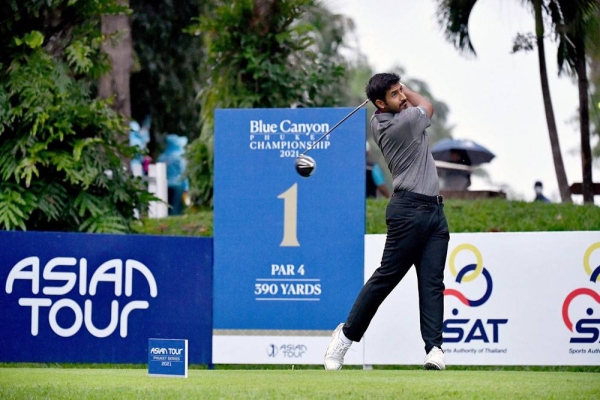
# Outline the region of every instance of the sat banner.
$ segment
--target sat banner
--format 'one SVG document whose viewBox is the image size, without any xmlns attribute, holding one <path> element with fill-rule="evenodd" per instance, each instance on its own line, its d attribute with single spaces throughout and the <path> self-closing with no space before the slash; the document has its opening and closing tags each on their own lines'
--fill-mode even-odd
<svg viewBox="0 0 600 400">
<path fill-rule="evenodd" d="M 451 233 L 445 272 L 445 311 L 443 327 L 443 347 L 448 365 L 600 365 L 600 231 L 579 232 L 475 233 Z M 416 275 L 413 267 L 406 276 L 380 307 L 364 337 L 365 364 L 421 364 L 425 358 L 424 344 L 419 331 L 419 307 Z M 385 235 L 368 235 L 366 239 L 365 280 L 369 277 L 377 267 L 385 244 Z"/>
<path fill-rule="evenodd" d="M 189 362 L 197 364 L 211 364 L 212 347 L 212 238 L 193 238 L 143 235 L 117 235 L 45 232 L 0 232 L 0 362 L 137 363 L 146 363 L 148 359 L 148 339 L 182 338 L 189 342 Z"/>
<path fill-rule="evenodd" d="M 345 318 L 363 282 L 365 217 L 365 169 L 366 111 L 362 108 L 306 153 L 316 160 L 316 168 L 311 177 L 301 177 L 295 170 L 295 159 L 353 110 L 346 108 L 292 108 L 286 109 L 218 109 L 215 114 L 214 235 L 214 308 L 213 363 L 285 363 L 320 364 L 332 331 Z M 356 350 L 347 361 L 362 364 L 362 352 Z"/>
</svg>

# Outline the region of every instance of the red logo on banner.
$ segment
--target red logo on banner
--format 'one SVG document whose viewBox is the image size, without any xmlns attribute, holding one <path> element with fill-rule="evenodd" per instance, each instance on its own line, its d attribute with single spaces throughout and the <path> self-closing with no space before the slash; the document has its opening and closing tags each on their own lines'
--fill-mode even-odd
<svg viewBox="0 0 600 400">
<path fill-rule="evenodd" d="M 581 296 L 586 296 L 590 297 L 600 304 L 600 294 L 596 291 L 590 288 L 577 288 L 567 295 L 563 303 L 562 310 L 562 316 L 565 326 L 572 332 L 587 335 L 584 337 L 575 337 L 570 340 L 571 343 L 593 343 L 597 342 L 600 335 L 600 331 L 596 326 L 600 325 L 600 318 L 591 319 L 585 318 L 575 321 L 575 326 L 569 315 L 570 306 L 573 300 Z M 596 266 L 592 268 L 590 261 L 592 253 L 596 250 L 600 249 L 600 241 L 591 245 L 586 251 L 584 255 L 584 269 L 590 277 L 590 281 L 595 283 L 599 280 L 600 270 L 600 265 Z M 586 311 L 587 315 L 592 316 L 594 311 L 590 306 Z"/>
</svg>

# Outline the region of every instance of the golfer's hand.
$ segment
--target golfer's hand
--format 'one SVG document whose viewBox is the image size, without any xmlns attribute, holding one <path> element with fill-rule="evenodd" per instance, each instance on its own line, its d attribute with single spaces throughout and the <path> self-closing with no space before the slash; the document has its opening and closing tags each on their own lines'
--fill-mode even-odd
<svg viewBox="0 0 600 400">
<path fill-rule="evenodd" d="M 409 88 L 406 85 L 402 84 L 403 92 L 407 98 L 408 103 L 414 106 L 421 106 L 426 112 L 430 119 L 434 113 L 433 105 L 423 96 L 413 91 Z"/>
</svg>

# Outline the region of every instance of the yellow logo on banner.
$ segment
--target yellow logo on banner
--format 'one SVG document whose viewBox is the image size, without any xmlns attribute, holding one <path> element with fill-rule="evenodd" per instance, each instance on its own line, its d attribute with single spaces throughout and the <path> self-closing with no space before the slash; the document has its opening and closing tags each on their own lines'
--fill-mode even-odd
<svg viewBox="0 0 600 400">
<path fill-rule="evenodd" d="M 474 245 L 468 244 L 461 244 L 455 248 L 452 252 L 450 256 L 449 263 L 450 269 L 453 275 L 456 276 L 458 275 L 455 265 L 455 259 L 457 255 L 460 251 L 467 250 L 472 252 L 475 256 L 477 261 L 475 270 L 470 273 L 465 275 L 462 279 L 462 282 L 468 282 L 472 281 L 478 277 L 482 273 L 483 267 L 483 263 L 482 256 L 480 252 Z"/>
<path fill-rule="evenodd" d="M 584 255 L 584 268 L 587 274 L 591 277 L 593 282 L 600 280 L 600 265 L 596 266 L 593 270 L 590 264 L 591 255 L 595 250 L 600 249 L 600 241 L 591 245 L 586 251 Z"/>
</svg>

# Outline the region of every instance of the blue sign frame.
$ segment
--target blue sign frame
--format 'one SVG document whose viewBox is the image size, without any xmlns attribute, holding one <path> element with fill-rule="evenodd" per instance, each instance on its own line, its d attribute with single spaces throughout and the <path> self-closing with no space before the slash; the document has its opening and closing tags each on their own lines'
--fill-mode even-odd
<svg viewBox="0 0 600 400">
<path fill-rule="evenodd" d="M 295 159 L 352 110 L 348 108 L 302 108 L 298 109 L 220 109 L 215 112 L 214 241 L 215 256 L 214 279 L 214 329 L 219 330 L 330 330 L 345 317 L 363 282 L 365 217 L 365 171 L 366 109 L 361 109 L 307 153 L 315 159 L 317 166 L 313 175 L 307 178 L 298 175 L 294 166 Z"/>
</svg>

